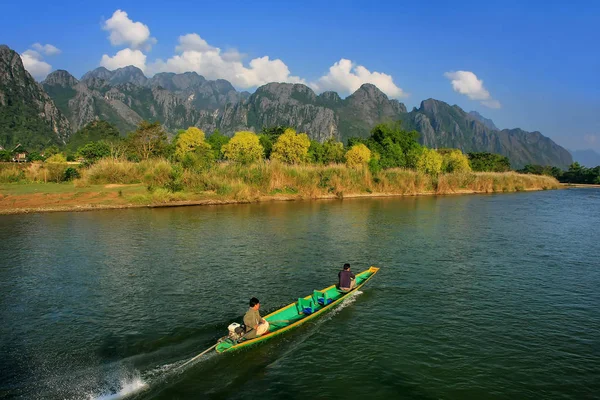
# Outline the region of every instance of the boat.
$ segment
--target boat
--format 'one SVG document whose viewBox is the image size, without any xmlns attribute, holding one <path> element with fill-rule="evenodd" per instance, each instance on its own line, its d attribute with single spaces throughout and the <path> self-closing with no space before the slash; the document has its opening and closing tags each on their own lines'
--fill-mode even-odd
<svg viewBox="0 0 600 400">
<path fill-rule="evenodd" d="M 312 294 L 296 301 L 263 317 L 270 325 L 269 330 L 266 334 L 252 339 L 244 339 L 243 335 L 239 336 L 230 328 L 230 335 L 220 339 L 215 348 L 217 353 L 222 353 L 236 350 L 262 342 L 279 335 L 300 325 L 334 308 L 346 298 L 359 289 L 371 279 L 380 269 L 376 267 L 372 266 L 370 268 L 355 275 L 356 279 L 356 287 L 349 291 L 339 290 L 335 284 L 321 290 L 314 290 Z M 239 326 L 239 324 L 231 324 L 235 326 Z"/>
</svg>

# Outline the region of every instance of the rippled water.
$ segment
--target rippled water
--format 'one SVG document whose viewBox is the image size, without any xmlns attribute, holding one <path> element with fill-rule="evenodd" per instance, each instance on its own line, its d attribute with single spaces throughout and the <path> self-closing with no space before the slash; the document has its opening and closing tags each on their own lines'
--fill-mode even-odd
<svg viewBox="0 0 600 400">
<path fill-rule="evenodd" d="M 435 399 L 594 398 L 600 391 L 600 189 L 581 189 L 486 196 L 432 197 L 265 203 L 246 205 L 0 216 L 0 398 L 109 399 L 128 395 L 141 399 L 232 398 L 400 398 Z M 227 325 L 244 314 L 248 297 L 259 296 L 265 313 L 334 282 L 338 267 L 349 261 L 357 272 L 373 264 L 381 267 L 380 273 L 339 309 L 265 344 L 236 353 L 207 356 L 181 369 L 177 368 L 224 335 Z"/>
</svg>

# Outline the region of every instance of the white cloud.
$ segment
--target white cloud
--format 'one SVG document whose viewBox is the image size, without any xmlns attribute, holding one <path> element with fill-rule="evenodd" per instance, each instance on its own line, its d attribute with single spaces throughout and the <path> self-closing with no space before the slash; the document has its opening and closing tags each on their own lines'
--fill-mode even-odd
<svg viewBox="0 0 600 400">
<path fill-rule="evenodd" d="M 363 83 L 370 83 L 375 85 L 382 91 L 392 98 L 398 98 L 407 96 L 402 89 L 395 84 L 391 75 L 378 72 L 371 72 L 363 66 L 357 65 L 350 60 L 342 58 L 329 68 L 329 72 L 310 85 L 317 91 L 334 90 L 346 94 L 354 93 Z"/>
<path fill-rule="evenodd" d="M 24 68 L 36 79 L 41 80 L 45 78 L 49 74 L 52 69 L 51 65 L 47 63 L 42 60 L 42 56 L 36 51 L 32 50 L 27 50 L 20 55 L 23 63 Z"/>
<path fill-rule="evenodd" d="M 161 72 L 174 72 L 179 73 L 194 71 L 209 79 L 227 79 L 235 86 L 239 88 L 251 88 L 271 82 L 281 82 L 304 83 L 304 80 L 296 76 L 292 76 L 287 65 L 278 59 L 272 60 L 267 56 L 252 59 L 246 67 L 242 61 L 243 56 L 235 50 L 229 50 L 224 52 L 219 48 L 210 45 L 196 33 L 179 36 L 179 43 L 176 49 L 177 54 L 165 61 L 159 59 L 148 67 L 150 74 Z"/>
<path fill-rule="evenodd" d="M 135 66 L 139 68 L 143 71 L 146 69 L 146 55 L 139 50 L 133 50 L 129 48 L 118 51 L 113 57 L 111 57 L 105 54 L 101 58 L 100 65 L 110 70 L 112 70 L 123 67 L 131 65 Z"/>
<path fill-rule="evenodd" d="M 110 19 L 106 20 L 102 29 L 110 32 L 109 39 L 112 45 L 116 46 L 125 45 L 134 49 L 144 48 L 146 50 L 150 50 L 151 46 L 156 43 L 156 39 L 150 36 L 150 31 L 147 25 L 140 22 L 135 22 L 130 19 L 125 11 L 119 9 L 115 11 Z"/>
<path fill-rule="evenodd" d="M 483 85 L 483 80 L 480 80 L 472 71 L 455 71 L 444 73 L 444 76 L 450 80 L 454 91 L 467 96 L 470 100 L 478 100 L 485 106 L 492 108 L 500 108 L 501 106 L 500 102 L 492 98 L 488 90 Z"/>
<path fill-rule="evenodd" d="M 54 46 L 50 44 L 43 45 L 39 43 L 34 43 L 32 46 L 35 50 L 48 56 L 56 55 L 61 53 L 61 50 Z"/>
</svg>

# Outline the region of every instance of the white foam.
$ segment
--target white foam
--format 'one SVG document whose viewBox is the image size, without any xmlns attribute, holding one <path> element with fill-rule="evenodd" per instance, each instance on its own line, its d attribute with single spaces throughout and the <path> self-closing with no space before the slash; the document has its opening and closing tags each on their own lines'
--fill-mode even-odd
<svg viewBox="0 0 600 400">
<path fill-rule="evenodd" d="M 142 378 L 138 376 L 134 376 L 134 377 L 127 379 L 122 380 L 119 384 L 119 388 L 115 391 L 105 391 L 97 395 L 92 395 L 88 398 L 91 400 L 113 400 L 120 399 L 135 393 L 144 389 L 149 386 L 144 382 Z"/>
</svg>

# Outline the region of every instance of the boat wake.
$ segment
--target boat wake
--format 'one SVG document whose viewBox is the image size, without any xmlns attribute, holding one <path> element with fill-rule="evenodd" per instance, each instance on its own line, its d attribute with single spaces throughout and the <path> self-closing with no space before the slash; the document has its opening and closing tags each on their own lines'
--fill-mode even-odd
<svg viewBox="0 0 600 400">
<path fill-rule="evenodd" d="M 148 385 L 141 377 L 136 370 L 131 376 L 122 379 L 114 385 L 103 390 L 102 392 L 90 395 L 88 400 L 114 400 L 121 399 L 139 392 L 146 389 Z"/>
</svg>

